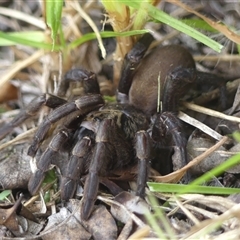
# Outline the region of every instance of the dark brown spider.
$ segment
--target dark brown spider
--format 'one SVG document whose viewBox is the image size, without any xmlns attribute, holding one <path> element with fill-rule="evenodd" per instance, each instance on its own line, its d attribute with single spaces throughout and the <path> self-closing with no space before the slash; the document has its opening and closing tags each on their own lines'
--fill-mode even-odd
<svg viewBox="0 0 240 240">
<path fill-rule="evenodd" d="M 57 134 L 53 136 L 49 145 L 42 154 L 37 164 L 37 170 L 30 179 L 28 187 L 33 196 L 38 191 L 51 163 L 57 158 L 62 149 L 68 148 L 70 155 L 68 164 L 61 181 L 61 196 L 64 201 L 73 197 L 81 176 L 87 175 L 84 186 L 83 203 L 81 213 L 82 219 L 88 219 L 91 214 L 97 194 L 99 185 L 99 176 L 106 177 L 116 169 L 123 169 L 138 162 L 137 195 L 143 197 L 145 192 L 145 187 L 148 176 L 148 167 L 150 160 L 158 159 L 161 163 L 163 173 L 168 173 L 172 171 L 171 163 L 161 159 L 161 152 L 167 145 L 176 146 L 180 149 L 182 165 L 187 164 L 186 140 L 181 131 L 181 126 L 177 117 L 179 99 L 198 81 L 207 77 L 209 81 L 218 86 L 215 82 L 215 75 L 198 72 L 195 67 L 195 63 L 190 53 L 181 46 L 174 45 L 157 48 L 143 59 L 146 52 L 153 38 L 150 34 L 145 34 L 125 57 L 117 94 L 118 103 L 110 104 L 105 104 L 100 92 L 95 74 L 82 69 L 75 69 L 68 72 L 59 87 L 58 97 L 45 94 L 31 103 L 29 107 L 8 124 L 0 129 L 0 136 L 4 136 L 15 127 L 31 116 L 38 112 L 42 105 L 54 108 L 38 128 L 28 152 L 30 156 L 34 157 L 52 125 L 59 122 Z M 75 100 L 67 102 L 59 97 L 64 97 L 71 82 L 82 82 L 85 94 Z M 159 85 L 161 105 L 158 106 Z"/>
</svg>

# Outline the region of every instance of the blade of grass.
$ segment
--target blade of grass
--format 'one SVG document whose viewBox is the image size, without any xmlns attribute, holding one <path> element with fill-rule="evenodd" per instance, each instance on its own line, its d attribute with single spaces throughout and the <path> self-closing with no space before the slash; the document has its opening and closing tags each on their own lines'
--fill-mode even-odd
<svg viewBox="0 0 240 240">
<path fill-rule="evenodd" d="M 37 48 L 41 49 L 50 50 L 52 49 L 52 45 L 47 43 L 42 42 L 44 36 L 42 35 L 45 33 L 41 32 L 31 32 L 11 33 L 5 33 L 0 31 L 0 46 L 6 46 L 6 44 L 11 45 L 15 44 L 14 45 L 18 44 L 28 46 Z M 54 50 L 59 50 L 60 48 L 60 46 L 56 45 L 54 48 Z"/>
<path fill-rule="evenodd" d="M 53 50 L 55 47 L 56 39 L 61 21 L 61 17 L 63 4 L 63 0 L 46 0 L 46 23 L 51 29 L 51 35 L 53 43 Z"/>
<path fill-rule="evenodd" d="M 232 136 L 236 141 L 240 142 L 240 133 L 236 131 L 233 133 L 232 132 Z"/>
<path fill-rule="evenodd" d="M 218 52 L 220 52 L 223 47 L 222 45 L 206 36 L 193 28 L 174 18 L 169 15 L 146 2 L 142 4 L 144 2 L 137 0 L 133 0 L 129 1 L 123 0 L 117 0 L 133 8 L 138 9 L 141 7 L 142 11 L 144 8 L 145 10 L 152 19 L 162 22 L 186 34 L 201 42 Z"/>
<path fill-rule="evenodd" d="M 182 189 L 181 194 L 191 191 L 198 185 L 210 180 L 211 179 L 215 176 L 219 176 L 220 175 L 228 169 L 240 163 L 240 154 L 238 154 L 230 158 L 225 162 L 211 170 L 207 172 L 200 177 L 195 180 L 190 184 L 183 188 Z"/>
<path fill-rule="evenodd" d="M 226 188 L 222 187 L 204 186 L 194 185 L 194 188 L 188 188 L 190 189 L 186 192 L 184 193 L 190 193 L 207 194 L 224 195 L 228 195 L 236 193 L 240 193 L 240 189 L 238 188 Z M 175 193 L 182 193 L 182 189 L 185 188 L 186 188 L 190 185 L 177 184 L 165 183 L 160 183 L 148 182 L 148 184 L 150 191 L 155 192 Z"/>
<path fill-rule="evenodd" d="M 105 38 L 121 36 L 130 36 L 134 35 L 143 34 L 149 32 L 148 30 L 133 30 L 135 31 L 119 32 L 108 31 L 100 32 L 100 34 L 101 38 Z M 96 39 L 96 37 L 95 33 L 87 33 L 89 34 L 85 34 L 85 35 L 69 44 L 69 48 L 72 49 L 73 49 L 82 44 L 88 41 Z"/>
<path fill-rule="evenodd" d="M 149 194 L 148 199 L 151 205 L 151 208 L 154 210 L 154 214 L 153 214 L 148 210 L 145 214 L 145 216 L 150 225 L 154 230 L 159 239 L 172 239 L 172 240 L 176 239 L 172 230 L 171 226 L 168 221 L 164 213 L 159 206 L 159 204 L 157 200 L 153 195 L 150 195 Z M 160 221 L 163 227 L 158 226 Z M 164 230 L 163 228 L 164 226 Z"/>
<path fill-rule="evenodd" d="M 28 31 L 24 32 L 19 32 L 3 33 L 6 37 L 6 35 L 10 37 L 12 36 L 16 38 L 19 38 L 32 41 L 35 42 L 40 42 L 40 43 L 44 41 L 44 33 L 41 31 Z M 0 38 L 0 46 L 11 46 L 16 44 L 16 42 L 9 40 L 8 40 L 5 38 Z"/>
<path fill-rule="evenodd" d="M 3 201 L 7 196 L 11 194 L 11 190 L 5 190 L 1 192 L 0 195 L 0 200 Z"/>
<path fill-rule="evenodd" d="M 5 33 L 0 31 L 0 46 L 6 46 L 20 44 L 33 47 L 40 48 L 38 49 L 52 50 L 52 45 L 47 43 L 41 42 L 44 38 L 44 33 L 42 32 L 31 32 L 9 33 Z M 108 31 L 100 32 L 100 36 L 103 38 L 113 37 L 120 36 L 130 36 L 134 35 L 143 34 L 149 32 L 148 30 L 134 30 L 136 31 L 132 31 L 117 33 L 118 32 Z M 82 44 L 88 41 L 96 39 L 96 37 L 95 33 L 89 33 L 84 35 L 80 38 L 76 40 L 69 44 L 68 48 L 73 49 Z M 61 45 L 55 45 L 54 49 L 53 50 L 57 51 L 61 49 Z"/>
<path fill-rule="evenodd" d="M 204 20 L 200 19 L 182 19 L 181 21 L 189 26 L 196 28 L 194 29 L 199 29 L 205 31 L 211 32 L 213 33 L 217 33 L 217 30 L 212 27 L 207 23 Z"/>
</svg>

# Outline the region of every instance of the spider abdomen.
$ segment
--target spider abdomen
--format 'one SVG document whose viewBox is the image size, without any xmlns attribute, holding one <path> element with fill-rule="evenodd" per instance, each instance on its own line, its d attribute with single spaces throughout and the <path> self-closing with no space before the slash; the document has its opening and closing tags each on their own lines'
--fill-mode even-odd
<svg viewBox="0 0 240 240">
<path fill-rule="evenodd" d="M 133 78 L 131 87 L 129 91 L 129 101 L 132 105 L 141 110 L 149 115 L 151 115 L 157 112 L 158 98 L 159 93 L 161 101 L 162 99 L 164 90 L 165 82 L 169 74 L 179 67 L 186 69 L 195 69 L 195 63 L 192 56 L 188 50 L 183 47 L 179 45 L 168 45 L 170 46 L 159 47 L 153 51 L 143 59 L 140 65 L 137 69 L 135 74 Z M 178 95 L 182 95 L 184 94 L 184 90 L 182 94 L 180 90 Z M 179 84 L 177 90 L 181 89 Z"/>
</svg>

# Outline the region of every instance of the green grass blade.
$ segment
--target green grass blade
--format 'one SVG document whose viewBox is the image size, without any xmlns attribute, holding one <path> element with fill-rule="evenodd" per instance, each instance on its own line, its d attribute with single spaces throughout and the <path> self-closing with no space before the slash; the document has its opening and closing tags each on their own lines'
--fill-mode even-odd
<svg viewBox="0 0 240 240">
<path fill-rule="evenodd" d="M 238 142 L 240 142 L 240 132 L 236 131 L 232 133 L 232 137 Z"/>
<path fill-rule="evenodd" d="M 207 172 L 189 184 L 187 185 L 159 183 L 148 183 L 150 188 L 152 191 L 165 192 L 174 192 L 179 194 L 190 193 L 215 194 L 224 195 L 234 194 L 235 193 L 240 193 L 240 189 L 238 188 L 226 188 L 207 186 L 198 186 L 201 184 L 210 180 L 214 177 L 220 175 L 228 169 L 240 163 L 240 154 L 238 154 L 230 158 L 225 162 L 213 169 Z"/>
<path fill-rule="evenodd" d="M 155 212 L 154 214 L 151 210 L 146 211 L 145 216 L 149 224 L 153 229 L 155 233 L 161 240 L 165 240 L 169 239 L 166 235 L 165 231 L 162 228 L 159 224 L 159 220 L 165 225 L 167 225 L 168 224 L 163 213 L 159 207 L 159 205 L 154 197 L 154 196 L 149 195 L 148 199 L 151 205 L 152 210 L 156 211 Z M 169 235 L 173 238 L 170 239 L 175 239 L 174 236 Z M 168 229 L 169 229 L 168 225 L 167 228 Z"/>
<path fill-rule="evenodd" d="M 11 194 L 11 190 L 5 190 L 1 192 L 0 195 L 0 200 L 3 201 L 7 196 Z"/>
<path fill-rule="evenodd" d="M 199 185 L 210 180 L 215 176 L 219 176 L 220 175 L 228 169 L 240 163 L 240 154 L 236 154 L 238 155 L 235 155 L 230 158 L 225 162 L 211 170 L 207 172 L 200 177 L 195 180 L 188 185 L 184 188 L 182 189 L 181 193 L 184 193 L 190 191 L 198 185 Z"/>
<path fill-rule="evenodd" d="M 204 20 L 200 19 L 182 19 L 181 21 L 189 26 L 194 27 L 194 29 L 199 29 L 205 31 L 207 31 L 213 33 L 217 33 L 218 31 L 212 27 L 207 23 Z"/>
<path fill-rule="evenodd" d="M 148 182 L 148 184 L 150 191 L 155 192 L 175 193 L 181 193 L 182 195 L 183 191 L 183 189 L 187 189 L 184 192 L 185 193 L 207 194 L 216 195 L 228 195 L 238 193 L 240 193 L 240 189 L 238 188 L 226 188 L 222 187 L 204 186 L 194 185 L 194 188 L 187 188 L 192 184 L 188 185 L 178 184 L 164 183 L 160 183 Z"/>
<path fill-rule="evenodd" d="M 166 13 L 158 9 L 150 4 L 146 2 L 145 2 L 143 6 L 143 2 L 138 0 L 133 0 L 129 1 L 123 0 L 117 0 L 128 6 L 137 9 L 141 8 L 140 7 L 145 9 L 145 10 L 152 19 L 162 22 L 184 33 L 201 42 L 218 52 L 220 52 L 223 47 L 222 45 L 208 37 L 193 28 L 178 20 L 172 17 Z"/>
<path fill-rule="evenodd" d="M 122 32 L 118 32 L 108 31 L 100 32 L 100 36 L 103 38 L 115 37 L 120 36 L 131 36 L 135 35 L 142 34 L 149 32 L 148 30 L 132 30 L 134 31 Z M 72 49 L 73 49 L 82 44 L 88 41 L 96 39 L 96 37 L 95 33 L 87 33 L 89 34 L 85 34 L 85 35 L 69 44 L 69 48 Z"/>
<path fill-rule="evenodd" d="M 7 46 L 16 45 L 18 44 L 33 47 L 41 49 L 50 50 L 52 49 L 52 45 L 47 43 L 44 43 L 44 33 L 39 31 L 29 32 L 23 32 L 5 33 L 0 31 L 0 46 Z M 59 50 L 60 48 L 59 46 L 55 46 L 54 50 Z"/>
<path fill-rule="evenodd" d="M 156 197 L 152 195 L 149 195 L 148 198 L 149 201 L 152 209 L 154 210 L 154 214 L 152 214 L 149 212 L 148 211 L 145 215 L 150 225 L 154 230 L 159 238 L 162 239 L 169 239 L 173 240 L 176 239 L 174 232 L 173 233 L 172 228 L 164 212 L 159 205 L 159 202 L 158 202 Z M 162 226 L 159 226 L 159 222 L 161 222 Z"/>
<path fill-rule="evenodd" d="M 54 48 L 56 41 L 56 39 L 61 21 L 61 17 L 63 4 L 63 0 L 46 0 L 46 21 L 47 25 L 51 28 L 51 35 L 53 42 L 53 48 Z"/>
<path fill-rule="evenodd" d="M 15 43 L 17 42 L 6 39 L 8 38 L 10 39 L 12 37 L 16 38 L 20 38 L 20 39 L 24 40 L 24 39 L 28 41 L 39 42 L 43 42 L 44 40 L 44 33 L 41 31 L 27 31 L 25 32 L 14 32 L 8 33 L 0 32 L 1 33 L 3 33 L 4 38 L 0 38 L 0 46 L 12 46 L 17 44 Z"/>
</svg>

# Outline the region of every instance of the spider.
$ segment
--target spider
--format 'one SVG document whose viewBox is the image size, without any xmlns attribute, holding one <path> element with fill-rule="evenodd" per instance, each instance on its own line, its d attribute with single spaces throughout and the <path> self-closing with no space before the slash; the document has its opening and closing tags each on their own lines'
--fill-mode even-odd
<svg viewBox="0 0 240 240">
<path fill-rule="evenodd" d="M 125 56 L 118 88 L 116 93 L 117 103 L 105 103 L 100 93 L 96 75 L 89 71 L 82 69 L 74 69 L 67 72 L 59 87 L 57 96 L 46 94 L 36 99 L 23 111 L 0 130 L 1 139 L 14 128 L 31 116 L 37 113 L 44 104 L 53 109 L 38 128 L 28 152 L 30 156 L 34 157 L 45 139 L 50 128 L 56 123 L 58 127 L 48 146 L 41 156 L 37 163 L 37 169 L 29 180 L 28 188 L 31 194 L 36 194 L 53 160 L 57 158 L 62 149 L 67 149 L 69 156 L 67 166 L 63 173 L 60 186 L 62 199 L 67 200 L 73 197 L 81 177 L 86 175 L 82 202 L 81 215 L 84 220 L 88 219 L 92 213 L 98 190 L 100 177 L 108 177 L 115 169 L 124 169 L 131 165 L 138 163 L 138 170 L 136 195 L 144 197 L 150 161 L 156 159 L 161 162 L 161 169 L 164 174 L 172 171 L 171 163 L 160 157 L 166 146 L 178 146 L 183 166 L 187 163 L 186 140 L 181 130 L 180 120 L 177 118 L 179 99 L 184 96 L 193 85 L 205 78 L 216 86 L 220 84 L 215 82 L 216 76 L 197 71 L 192 55 L 184 48 L 177 45 L 172 45 L 158 48 L 146 55 L 146 53 L 153 39 L 152 34 L 145 34 L 138 41 L 130 52 Z M 76 99 L 67 101 L 63 99 L 72 82 L 83 82 L 84 94 Z M 224 90 L 224 85 L 219 86 Z"/>
</svg>

